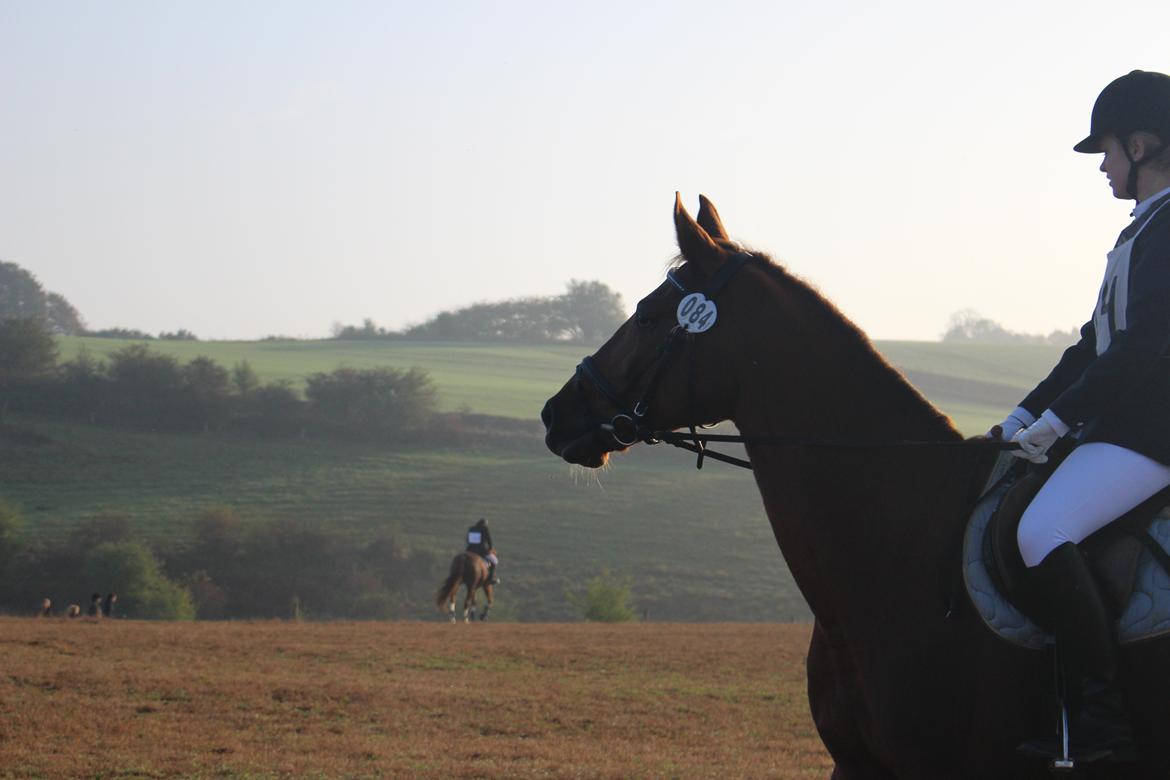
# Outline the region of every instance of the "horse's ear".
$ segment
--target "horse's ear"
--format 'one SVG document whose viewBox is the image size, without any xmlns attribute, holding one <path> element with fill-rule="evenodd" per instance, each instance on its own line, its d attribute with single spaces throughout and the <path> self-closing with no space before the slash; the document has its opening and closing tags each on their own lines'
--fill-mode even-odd
<svg viewBox="0 0 1170 780">
<path fill-rule="evenodd" d="M 700 194 L 700 207 L 697 217 L 697 222 L 708 234 L 715 241 L 730 239 L 713 204 L 705 195 Z"/>
<path fill-rule="evenodd" d="M 674 216 L 678 246 L 683 257 L 689 262 L 695 263 L 708 275 L 713 273 L 723 259 L 723 252 L 704 228 L 699 225 L 688 213 L 682 203 L 680 195 L 676 192 Z"/>
</svg>

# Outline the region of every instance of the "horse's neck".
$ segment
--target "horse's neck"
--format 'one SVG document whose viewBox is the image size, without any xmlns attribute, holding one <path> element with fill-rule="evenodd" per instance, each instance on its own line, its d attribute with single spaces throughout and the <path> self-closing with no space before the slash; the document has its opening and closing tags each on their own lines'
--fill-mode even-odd
<svg viewBox="0 0 1170 780">
<path fill-rule="evenodd" d="M 755 476 L 773 532 L 797 583 L 818 619 L 838 621 L 880 619 L 884 608 L 914 612 L 920 599 L 937 599 L 947 566 L 959 566 L 952 558 L 972 492 L 986 469 L 982 455 L 971 449 L 910 447 L 837 450 L 805 448 L 779 448 L 762 445 L 749 447 Z"/>
<path fill-rule="evenodd" d="M 794 436 L 812 441 L 885 442 L 889 445 L 863 449 L 749 446 L 756 479 L 775 534 L 793 574 L 817 616 L 824 621 L 870 620 L 882 610 L 874 608 L 885 599 L 907 599 L 913 590 L 929 587 L 937 597 L 937 584 L 925 581 L 935 576 L 976 470 L 976 455 L 953 447 L 925 448 L 893 445 L 901 440 L 955 442 L 962 437 L 943 416 L 847 326 L 841 324 L 836 344 L 831 328 L 811 328 L 824 340 L 810 351 L 819 358 L 795 372 L 766 349 L 753 356 L 750 381 L 740 383 L 749 393 L 734 421 L 746 437 Z M 760 339 L 760 343 L 784 344 L 782 332 Z"/>
<path fill-rule="evenodd" d="M 802 350 L 769 349 L 769 345 L 785 345 L 794 339 L 785 322 L 764 320 L 758 325 L 752 341 L 763 346 L 752 353 L 739 384 L 744 389 L 733 418 L 744 434 L 798 436 L 810 439 L 833 439 L 850 441 L 930 441 L 957 440 L 961 436 L 948 419 L 875 351 L 867 339 L 836 312 L 814 306 L 804 329 L 809 336 Z"/>
</svg>

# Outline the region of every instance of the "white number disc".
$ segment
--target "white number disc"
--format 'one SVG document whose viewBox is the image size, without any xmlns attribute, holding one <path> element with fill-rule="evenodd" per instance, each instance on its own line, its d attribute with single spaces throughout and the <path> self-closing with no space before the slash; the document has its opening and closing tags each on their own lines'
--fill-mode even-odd
<svg viewBox="0 0 1170 780">
<path fill-rule="evenodd" d="M 685 330 L 692 333 L 699 333 L 707 331 L 715 324 L 717 317 L 717 309 L 714 301 L 707 299 L 702 293 L 694 292 L 684 297 L 677 308 L 677 319 L 680 326 Z"/>
</svg>

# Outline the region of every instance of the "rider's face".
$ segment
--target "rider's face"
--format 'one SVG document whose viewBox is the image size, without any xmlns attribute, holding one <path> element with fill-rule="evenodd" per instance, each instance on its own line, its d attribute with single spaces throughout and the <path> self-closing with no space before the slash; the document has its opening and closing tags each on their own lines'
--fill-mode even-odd
<svg viewBox="0 0 1170 780">
<path fill-rule="evenodd" d="M 1099 169 L 1106 174 L 1109 185 L 1115 198 L 1128 199 L 1134 196 L 1127 191 L 1127 185 L 1131 164 L 1126 156 L 1125 151 L 1120 140 L 1115 136 L 1111 134 L 1104 137 L 1101 142 L 1101 147 L 1104 152 L 1104 156 Z"/>
</svg>

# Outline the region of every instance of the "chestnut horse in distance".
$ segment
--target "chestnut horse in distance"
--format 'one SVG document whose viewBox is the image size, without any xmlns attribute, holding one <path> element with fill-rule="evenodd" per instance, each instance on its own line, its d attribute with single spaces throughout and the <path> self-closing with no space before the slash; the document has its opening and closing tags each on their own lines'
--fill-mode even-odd
<svg viewBox="0 0 1170 780">
<path fill-rule="evenodd" d="M 436 602 L 440 612 L 447 612 L 452 623 L 457 622 L 455 601 L 460 587 L 466 587 L 466 595 L 463 607 L 463 622 L 468 622 L 475 617 L 473 608 L 476 604 L 476 590 L 483 589 L 487 602 L 480 614 L 479 620 L 485 621 L 493 604 L 493 587 L 489 579 L 489 571 L 487 563 L 483 558 L 474 552 L 467 551 L 457 554 L 452 560 L 449 576 L 439 588 L 436 595 Z"/>
<path fill-rule="evenodd" d="M 1003 780 L 1044 777 L 1045 767 L 1016 755 L 1015 745 L 1050 725 L 1054 712 L 1042 693 L 1053 672 L 1043 653 L 1016 648 L 991 633 L 970 609 L 948 614 L 946 597 L 959 574 L 957 542 L 973 498 L 989 474 L 994 454 L 988 447 L 966 444 L 954 425 L 880 356 L 865 335 L 817 292 L 763 254 L 743 252 L 728 236 L 713 205 L 703 197 L 696 221 L 676 197 L 674 219 L 680 258 L 663 283 L 637 304 L 636 311 L 548 402 L 542 412 L 548 449 L 567 462 L 593 468 L 604 466 L 610 454 L 661 433 L 730 419 L 740 431 L 778 547 L 815 618 L 807 660 L 808 694 L 812 717 L 835 764 L 833 780 Z M 1121 647 L 1122 681 L 1131 709 L 1141 760 L 1137 765 L 1092 766 L 1080 777 L 1170 779 L 1170 642 L 1155 639 Z M 922 446 L 898 446 L 898 442 L 930 442 Z M 860 446 L 816 446 L 837 442 Z"/>
</svg>

